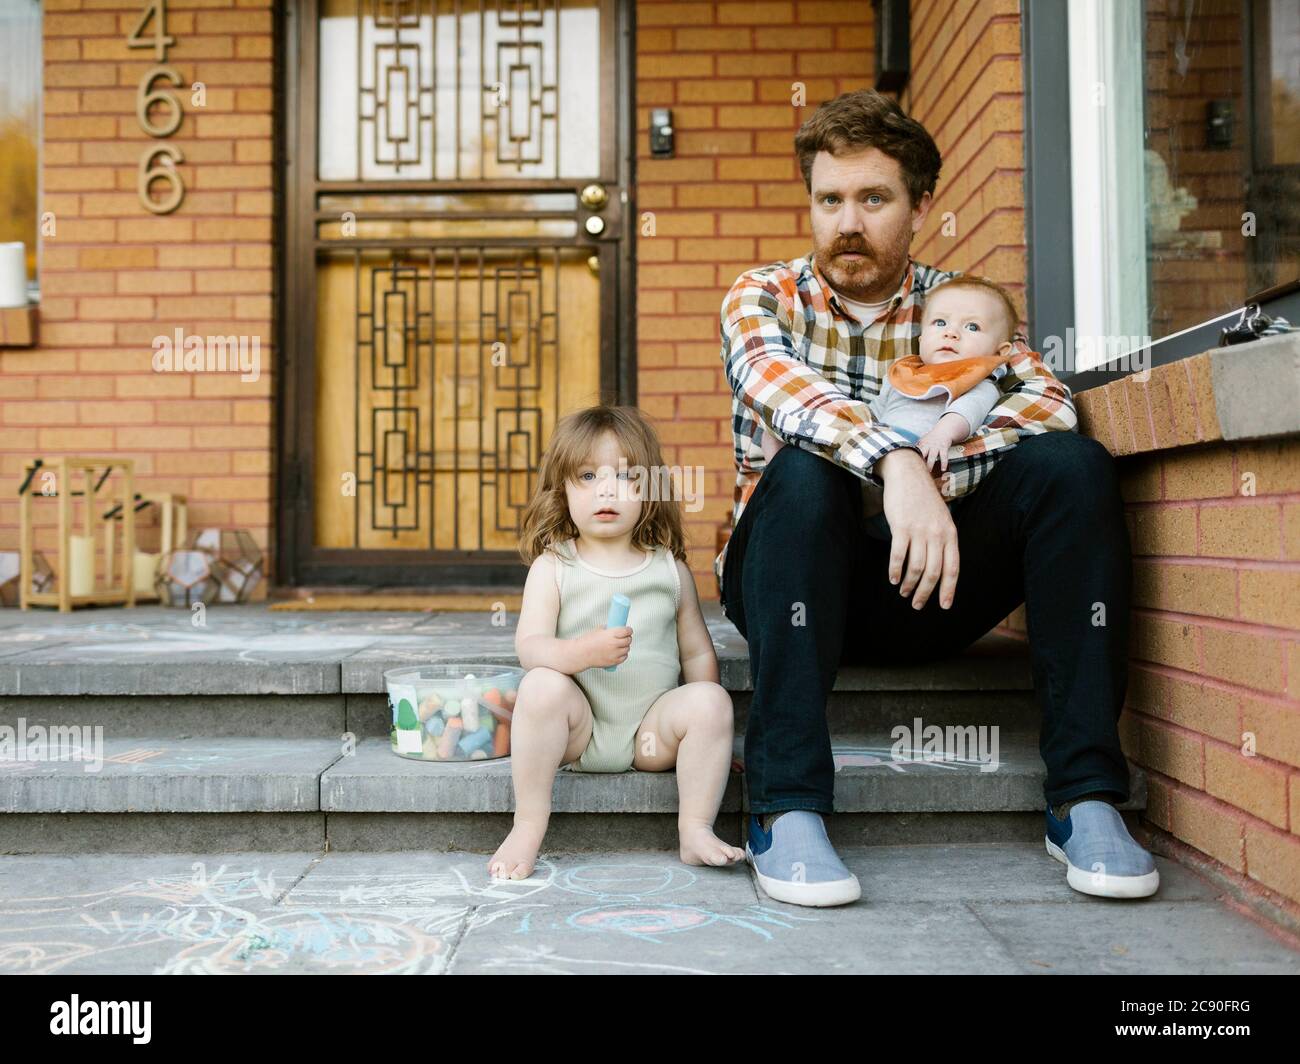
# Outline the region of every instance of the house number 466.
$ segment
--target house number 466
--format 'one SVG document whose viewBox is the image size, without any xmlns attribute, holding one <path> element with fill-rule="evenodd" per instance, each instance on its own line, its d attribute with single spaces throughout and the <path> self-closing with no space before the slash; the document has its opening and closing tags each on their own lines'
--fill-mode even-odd
<svg viewBox="0 0 1300 1064">
<path fill-rule="evenodd" d="M 139 161 L 137 189 L 141 205 L 155 214 L 167 214 L 178 208 L 183 199 L 185 188 L 176 164 L 183 161 L 183 154 L 173 146 L 165 145 L 145 150 Z M 175 68 L 156 64 L 144 72 L 137 88 L 136 113 L 140 128 L 148 135 L 157 138 L 167 138 L 181 126 L 183 113 L 179 99 L 167 88 L 154 86 L 160 80 L 176 87 L 183 83 Z M 127 38 L 128 48 L 154 48 L 154 57 L 160 64 L 165 61 L 168 46 L 175 44 L 175 38 L 166 34 L 166 0 L 148 0 L 134 29 Z M 163 198 L 155 200 L 151 194 L 153 182 L 163 182 L 166 188 Z M 146 25 L 152 23 L 152 36 L 143 36 Z M 160 113 L 151 118 L 150 111 L 156 107 Z"/>
</svg>

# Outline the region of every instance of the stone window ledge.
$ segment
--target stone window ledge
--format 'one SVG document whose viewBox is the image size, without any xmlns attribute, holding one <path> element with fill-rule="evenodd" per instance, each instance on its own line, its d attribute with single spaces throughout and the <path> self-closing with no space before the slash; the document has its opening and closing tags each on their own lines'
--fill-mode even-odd
<svg viewBox="0 0 1300 1064">
<path fill-rule="evenodd" d="M 1216 442 L 1286 436 L 1300 433 L 1300 330 L 1206 352 L 1152 369 L 1145 378 L 1139 373 L 1074 395 L 1081 433 L 1097 439 L 1116 457 Z"/>
</svg>

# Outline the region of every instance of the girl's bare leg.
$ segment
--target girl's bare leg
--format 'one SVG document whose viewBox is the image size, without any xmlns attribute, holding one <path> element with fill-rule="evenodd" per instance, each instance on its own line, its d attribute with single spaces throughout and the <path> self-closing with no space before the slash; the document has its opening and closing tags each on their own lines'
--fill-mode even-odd
<svg viewBox="0 0 1300 1064">
<path fill-rule="evenodd" d="M 511 763 L 516 805 L 513 828 L 488 863 L 489 874 L 496 878 L 524 879 L 531 875 L 549 820 L 554 779 L 558 767 L 580 758 L 592 734 L 592 715 L 588 701 L 572 677 L 552 669 L 539 667 L 528 670 L 520 684 L 511 727 Z"/>
<path fill-rule="evenodd" d="M 717 838 L 713 831 L 732 761 L 734 709 L 728 691 L 710 680 L 686 683 L 660 696 L 649 708 L 639 728 L 633 767 L 645 771 L 663 771 L 676 765 L 679 794 L 679 853 L 683 863 L 720 866 L 744 860 L 744 851 Z"/>
</svg>

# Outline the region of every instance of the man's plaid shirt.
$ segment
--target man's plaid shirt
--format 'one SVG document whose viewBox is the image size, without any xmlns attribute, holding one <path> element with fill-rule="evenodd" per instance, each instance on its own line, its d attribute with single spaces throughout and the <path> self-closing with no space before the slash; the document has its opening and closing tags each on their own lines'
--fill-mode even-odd
<svg viewBox="0 0 1300 1064">
<path fill-rule="evenodd" d="M 743 272 L 728 292 L 721 307 L 721 356 L 732 393 L 732 428 L 737 475 L 733 496 L 733 529 L 767 464 L 756 436 L 768 430 L 783 442 L 817 454 L 879 486 L 873 467 L 882 456 L 900 447 L 915 447 L 907 438 L 873 419 L 867 404 L 877 395 L 893 361 L 919 352 L 923 299 L 930 289 L 957 275 L 910 261 L 901 284 L 887 309 L 873 322 L 862 324 L 845 309 L 810 255 Z M 945 497 L 954 499 L 972 491 L 994 465 L 999 453 L 1013 447 L 1022 434 L 1074 429 L 1077 421 L 1070 393 L 1017 333 L 1015 353 L 998 385 L 1004 397 L 970 439 L 954 448 L 947 473 L 936 478 Z M 726 549 L 713 562 L 720 588 Z"/>
</svg>

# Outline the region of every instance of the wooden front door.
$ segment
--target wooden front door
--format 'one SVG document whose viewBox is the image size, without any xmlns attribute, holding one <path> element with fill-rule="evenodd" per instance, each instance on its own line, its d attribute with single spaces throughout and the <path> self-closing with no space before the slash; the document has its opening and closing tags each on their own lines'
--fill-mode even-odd
<svg viewBox="0 0 1300 1064">
<path fill-rule="evenodd" d="M 628 4 L 605 0 L 306 0 L 294 8 L 287 35 L 286 280 L 282 312 L 285 367 L 280 501 L 283 583 L 438 586 L 521 583 L 524 571 L 516 550 L 519 517 L 534 488 L 540 457 L 560 416 L 596 402 L 635 403 L 630 353 L 630 72 Z"/>
</svg>

